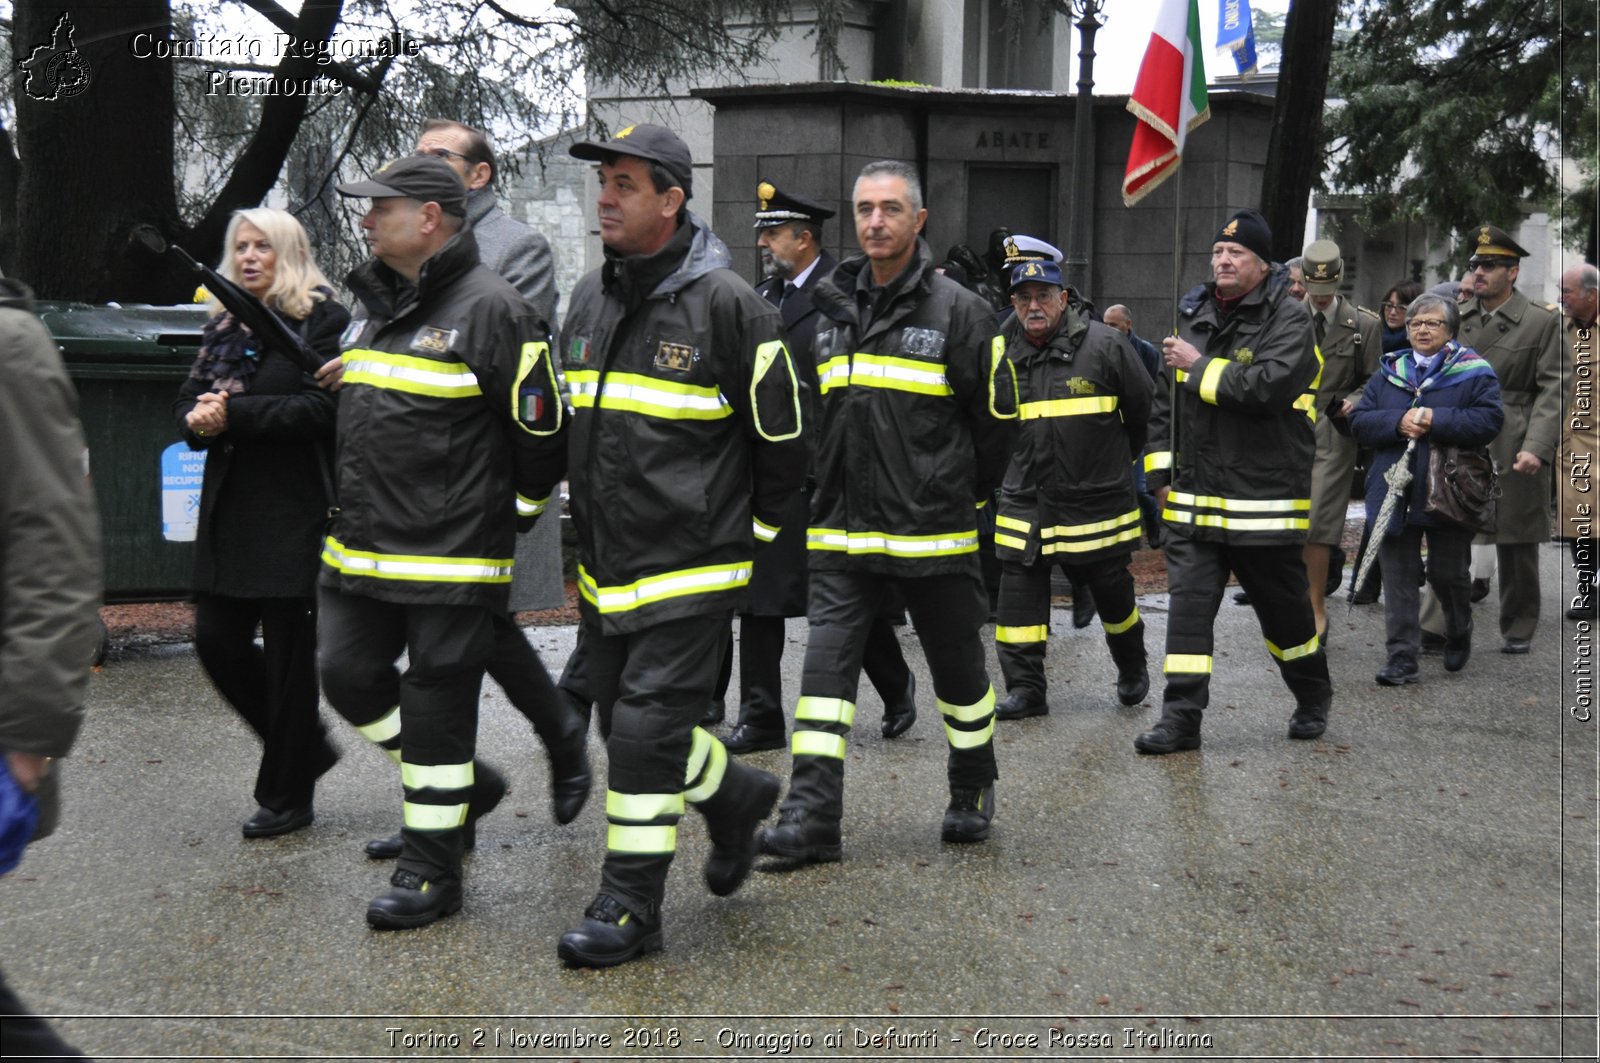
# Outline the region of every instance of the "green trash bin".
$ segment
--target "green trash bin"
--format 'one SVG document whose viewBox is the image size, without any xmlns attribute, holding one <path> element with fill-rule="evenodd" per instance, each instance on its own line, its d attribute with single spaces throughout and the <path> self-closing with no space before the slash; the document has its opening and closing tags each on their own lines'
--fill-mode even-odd
<svg viewBox="0 0 1600 1063">
<path fill-rule="evenodd" d="M 190 453 L 177 432 L 170 407 L 195 358 L 208 312 L 204 306 L 109 306 L 43 301 L 37 304 L 38 314 L 57 342 L 80 399 L 80 413 L 90 453 L 90 469 L 102 522 L 106 602 L 162 601 L 185 598 L 192 588 L 193 519 L 197 511 L 204 456 Z"/>
</svg>

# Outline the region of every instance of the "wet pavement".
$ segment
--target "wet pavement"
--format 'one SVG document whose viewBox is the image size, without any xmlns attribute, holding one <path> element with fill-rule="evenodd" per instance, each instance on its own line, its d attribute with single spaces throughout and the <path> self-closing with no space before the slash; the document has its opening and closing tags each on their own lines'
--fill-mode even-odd
<svg viewBox="0 0 1600 1063">
<path fill-rule="evenodd" d="M 1049 716 L 998 725 L 998 815 L 988 844 L 942 845 L 944 741 L 914 634 L 901 633 L 919 680 L 921 719 L 903 739 L 881 740 L 877 697 L 864 691 L 848 758 L 844 862 L 785 874 L 756 874 L 733 898 L 712 898 L 699 879 L 708 844 L 698 816 L 685 817 L 665 912 L 665 951 L 609 971 L 562 969 L 554 945 L 594 895 L 605 841 L 600 790 L 572 826 L 552 824 L 543 758 L 526 723 L 486 684 L 480 750 L 512 777 L 513 793 L 480 827 L 462 913 L 418 932 L 375 933 L 363 922 L 366 901 L 385 887 L 389 866 L 364 859 L 361 842 L 398 827 L 398 773 L 339 722 L 345 757 L 320 787 L 315 825 L 283 839 L 241 840 L 257 754 L 245 729 L 216 698 L 187 648 L 118 655 L 94 681 L 89 721 L 67 769 L 64 826 L 1 885 L 0 960 L 14 989 L 89 1054 L 103 1058 L 835 1059 L 840 1058 L 1361 1058 L 1407 1056 L 1596 1058 L 1597 723 L 1573 718 L 1592 633 L 1560 619 L 1565 550 L 1542 548 L 1546 619 L 1528 657 L 1499 654 L 1492 599 L 1477 606 L 1477 653 L 1458 675 L 1425 657 L 1421 685 L 1389 690 L 1372 681 L 1383 660 L 1381 607 L 1333 608 L 1334 716 L 1324 739 L 1293 743 L 1284 736 L 1291 707 L 1250 609 L 1224 601 L 1203 749 L 1160 759 L 1135 755 L 1130 740 L 1157 715 L 1159 681 L 1144 707 L 1120 708 L 1099 628 L 1072 630 L 1069 609 L 1054 612 Z M 557 669 L 572 645 L 572 628 L 530 628 L 528 637 Z M 1157 669 L 1167 617 L 1164 595 L 1139 600 Z M 805 626 L 792 623 L 786 666 L 790 703 L 797 693 Z M 786 752 L 747 758 L 786 775 Z"/>
</svg>

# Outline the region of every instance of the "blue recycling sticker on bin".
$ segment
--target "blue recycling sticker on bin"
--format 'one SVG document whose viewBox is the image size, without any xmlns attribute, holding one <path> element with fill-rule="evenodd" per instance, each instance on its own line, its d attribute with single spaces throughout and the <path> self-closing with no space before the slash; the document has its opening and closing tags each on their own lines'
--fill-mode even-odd
<svg viewBox="0 0 1600 1063">
<path fill-rule="evenodd" d="M 196 539 L 206 456 L 205 452 L 191 450 L 182 441 L 169 446 L 162 451 L 160 463 L 161 477 L 161 514 L 163 539 L 175 542 L 190 542 Z"/>
</svg>

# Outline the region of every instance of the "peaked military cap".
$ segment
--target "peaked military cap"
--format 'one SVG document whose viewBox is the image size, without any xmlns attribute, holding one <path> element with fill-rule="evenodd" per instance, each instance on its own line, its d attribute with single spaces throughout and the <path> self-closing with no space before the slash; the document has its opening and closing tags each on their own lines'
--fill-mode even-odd
<svg viewBox="0 0 1600 1063">
<path fill-rule="evenodd" d="M 1004 243 L 1004 265 L 1009 268 L 1028 261 L 1051 261 L 1058 264 L 1063 261 L 1064 255 L 1058 248 L 1042 240 L 1027 235 L 1011 235 Z"/>
<path fill-rule="evenodd" d="M 1502 257 L 1518 259 L 1528 257 L 1531 253 L 1517 243 L 1503 230 L 1495 226 L 1486 224 L 1478 227 L 1474 240 L 1474 258 L 1491 258 Z"/>
<path fill-rule="evenodd" d="M 836 212 L 809 198 L 780 190 L 772 182 L 762 181 L 757 188 L 758 206 L 753 227 L 759 229 L 798 221 L 820 223 L 834 216 Z"/>
<path fill-rule="evenodd" d="M 1329 295 L 1336 294 L 1343 278 L 1344 266 L 1339 246 L 1331 240 L 1319 240 L 1306 247 L 1303 255 L 1302 276 L 1307 292 L 1312 295 Z"/>
</svg>

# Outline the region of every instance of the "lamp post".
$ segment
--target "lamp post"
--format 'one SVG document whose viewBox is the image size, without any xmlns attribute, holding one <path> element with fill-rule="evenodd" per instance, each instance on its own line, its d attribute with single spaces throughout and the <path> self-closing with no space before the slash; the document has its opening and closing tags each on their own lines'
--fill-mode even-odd
<svg viewBox="0 0 1600 1063">
<path fill-rule="evenodd" d="M 1066 282 L 1087 298 L 1089 226 L 1093 199 L 1094 177 L 1092 99 L 1093 82 L 1094 38 L 1101 23 L 1098 17 L 1106 0 L 1070 0 L 1080 37 L 1079 68 L 1074 133 L 1073 181 L 1070 204 Z"/>
</svg>

